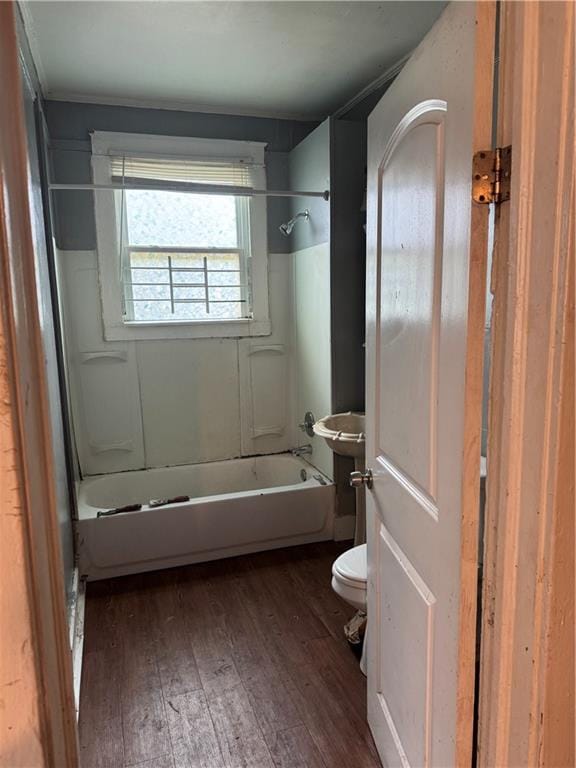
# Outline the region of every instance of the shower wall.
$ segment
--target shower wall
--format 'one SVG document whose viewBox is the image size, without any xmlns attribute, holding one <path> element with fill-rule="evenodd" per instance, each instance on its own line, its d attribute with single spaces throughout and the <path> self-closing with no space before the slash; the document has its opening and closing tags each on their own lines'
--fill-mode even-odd
<svg viewBox="0 0 576 768">
<path fill-rule="evenodd" d="M 290 243 L 277 229 L 290 215 L 289 202 L 281 198 L 268 198 L 269 295 L 273 335 L 250 339 L 211 339 L 116 342 L 104 341 L 99 294 L 93 200 L 91 192 L 60 192 L 55 195 L 55 224 L 64 311 L 76 443 L 82 472 L 89 475 L 125 470 L 222 460 L 247 455 L 283 451 L 295 446 L 297 415 L 293 406 L 293 339 L 292 260 L 288 253 Z M 91 182 L 89 131 L 102 130 L 264 141 L 268 143 L 267 172 L 269 187 L 284 188 L 288 186 L 288 152 L 315 127 L 315 123 L 47 101 L 46 107 L 55 180 L 64 183 Z M 279 435 L 258 436 L 259 429 L 272 423 L 278 428 Z M 93 358 L 90 352 L 114 351 L 115 358 Z M 273 345 L 275 350 L 257 349 Z"/>
<path fill-rule="evenodd" d="M 288 375 L 291 363 L 291 264 L 286 254 L 270 254 L 269 274 L 272 335 L 255 339 L 211 339 L 111 342 L 103 340 L 96 251 L 63 251 L 59 253 L 76 441 L 83 474 L 91 475 L 127 470 L 222 460 L 241 456 L 287 450 L 294 445 L 290 382 Z M 276 424 L 285 430 L 282 435 L 254 439 L 253 431 L 272 416 Z M 259 344 L 281 346 L 284 354 L 251 354 Z M 116 358 L 90 359 L 90 352 L 119 352 Z"/>
</svg>

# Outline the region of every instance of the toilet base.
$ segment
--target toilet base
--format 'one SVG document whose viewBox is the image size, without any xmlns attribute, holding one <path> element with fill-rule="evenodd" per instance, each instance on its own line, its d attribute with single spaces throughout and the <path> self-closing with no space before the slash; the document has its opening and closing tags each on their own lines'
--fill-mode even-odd
<svg viewBox="0 0 576 768">
<path fill-rule="evenodd" d="M 366 610 L 366 589 L 365 585 L 361 588 L 345 583 L 334 576 L 332 578 L 332 588 L 336 594 L 337 594 L 350 605 L 358 610 Z"/>
</svg>

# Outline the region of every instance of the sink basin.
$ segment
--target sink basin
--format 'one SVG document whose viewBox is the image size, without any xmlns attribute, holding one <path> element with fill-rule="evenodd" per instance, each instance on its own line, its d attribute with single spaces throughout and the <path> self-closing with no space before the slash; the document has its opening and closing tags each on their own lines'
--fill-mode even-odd
<svg viewBox="0 0 576 768">
<path fill-rule="evenodd" d="M 326 416 L 315 423 L 313 428 L 316 435 L 323 438 L 332 450 L 339 455 L 352 457 L 356 459 L 363 458 L 365 454 L 365 415 L 361 413 L 347 412 Z"/>
</svg>

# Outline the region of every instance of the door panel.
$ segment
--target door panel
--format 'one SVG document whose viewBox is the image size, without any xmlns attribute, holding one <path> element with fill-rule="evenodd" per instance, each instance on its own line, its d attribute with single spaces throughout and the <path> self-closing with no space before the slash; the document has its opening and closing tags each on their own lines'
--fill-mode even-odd
<svg viewBox="0 0 576 768">
<path fill-rule="evenodd" d="M 468 738 L 457 717 L 461 698 L 473 696 L 474 664 L 459 670 L 462 641 L 473 649 L 475 620 L 474 609 L 460 617 L 462 523 L 478 519 L 478 498 L 464 510 L 462 503 L 464 481 L 472 487 L 475 479 L 465 474 L 473 466 L 479 486 L 480 426 L 475 464 L 464 461 L 466 408 L 481 411 L 481 398 L 467 395 L 466 374 L 472 326 L 475 338 L 482 339 L 483 307 L 469 313 L 469 291 L 485 293 L 482 270 L 470 270 L 471 214 L 471 162 L 478 135 L 474 105 L 480 90 L 483 103 L 491 103 L 485 92 L 492 89 L 491 68 L 484 59 L 480 75 L 475 64 L 478 35 L 494 35 L 493 3 L 451 3 L 369 117 L 368 137 L 367 318 L 367 463 L 375 478 L 367 499 L 368 537 L 368 717 L 384 766 L 445 767 L 463 764 L 457 743 Z M 486 215 L 476 225 L 475 236 L 482 238 Z M 490 124 L 482 113 L 483 126 Z"/>
<path fill-rule="evenodd" d="M 409 113 L 392 139 L 379 170 L 378 188 L 380 295 L 376 350 L 379 376 L 375 394 L 379 437 L 378 455 L 403 475 L 405 481 L 427 495 L 433 506 L 436 501 L 438 341 L 439 295 L 442 261 L 444 136 L 443 125 L 445 108 L 433 101 L 419 106 Z"/>
<path fill-rule="evenodd" d="M 378 676 L 378 688 L 381 705 L 386 712 L 395 751 L 401 754 L 405 751 L 405 763 L 414 766 L 428 765 L 430 726 L 430 698 L 432 679 L 432 651 L 435 598 L 412 564 L 383 525 L 379 532 L 378 547 L 381 559 L 379 573 L 379 590 L 383 597 L 382 608 L 383 619 L 379 642 L 386 651 L 386 655 L 395 660 L 393 664 L 383 661 Z"/>
</svg>

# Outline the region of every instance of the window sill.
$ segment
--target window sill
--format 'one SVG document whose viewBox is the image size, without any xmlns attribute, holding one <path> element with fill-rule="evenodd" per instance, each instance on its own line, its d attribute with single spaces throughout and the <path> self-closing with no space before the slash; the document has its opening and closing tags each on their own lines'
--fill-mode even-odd
<svg viewBox="0 0 576 768">
<path fill-rule="evenodd" d="M 159 340 L 180 339 L 227 338 L 239 338 L 271 335 L 271 324 L 269 320 L 238 319 L 233 321 L 223 320 L 197 321 L 193 323 L 176 321 L 158 322 L 128 322 L 112 325 L 106 324 L 104 336 L 107 341 Z"/>
</svg>

